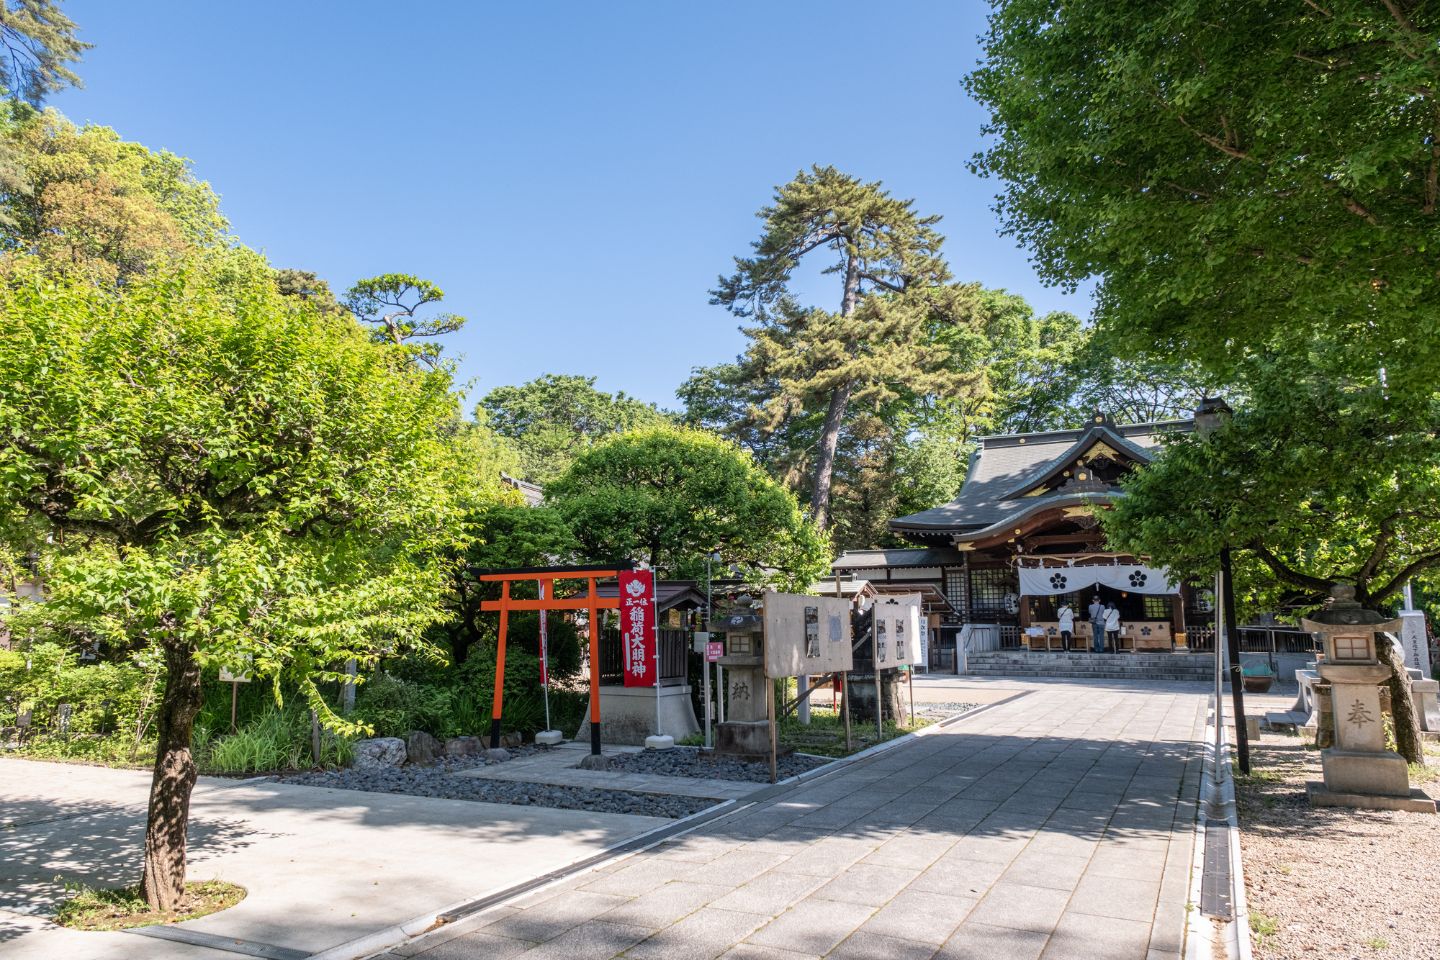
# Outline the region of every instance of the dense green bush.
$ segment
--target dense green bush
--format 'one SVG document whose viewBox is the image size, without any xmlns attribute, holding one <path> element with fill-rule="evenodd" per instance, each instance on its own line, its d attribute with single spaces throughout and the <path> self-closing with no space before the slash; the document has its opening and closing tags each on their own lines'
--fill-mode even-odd
<svg viewBox="0 0 1440 960">
<path fill-rule="evenodd" d="M 310 715 L 307 709 L 293 704 L 281 709 L 272 700 L 268 708 L 232 734 L 214 736 L 209 727 L 197 724 L 192 747 L 202 771 L 221 773 L 254 773 L 312 768 L 315 764 L 312 749 Z M 353 753 L 352 741 L 322 730 L 320 766 L 347 765 Z"/>
<path fill-rule="evenodd" d="M 30 713 L 30 738 L 115 736 L 145 739 L 158 692 L 161 668 L 138 657 L 122 662 L 81 662 L 77 648 L 52 642 L 40 642 L 24 650 L 0 651 L 0 696 L 4 702 L 0 726 L 15 726 L 21 714 Z M 60 706 L 69 705 L 68 718 Z"/>
</svg>

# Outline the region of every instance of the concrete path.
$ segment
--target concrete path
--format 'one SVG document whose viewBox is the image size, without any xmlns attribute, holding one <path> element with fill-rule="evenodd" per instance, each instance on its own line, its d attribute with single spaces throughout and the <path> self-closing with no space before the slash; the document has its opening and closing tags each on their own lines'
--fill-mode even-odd
<svg viewBox="0 0 1440 960">
<path fill-rule="evenodd" d="M 587 858 L 612 845 L 671 821 L 645 817 L 413 797 L 202 777 L 194 793 L 190 831 L 191 879 L 221 878 L 247 887 L 247 899 L 231 910 L 184 924 L 185 929 L 285 948 L 278 956 L 305 956 L 457 902 L 500 890 Z M 109 960 L 113 958 L 194 958 L 198 960 L 234 960 L 238 955 L 128 933 L 85 933 L 62 930 L 42 921 L 71 880 L 102 887 L 137 881 L 149 773 L 0 758 L 0 956 L 8 960 Z"/>
<path fill-rule="evenodd" d="M 1011 684 L 1027 694 L 747 808 L 743 812 L 429 934 L 384 956 L 438 960 L 528 958 L 726 958 L 730 960 L 803 960 L 808 957 L 974 960 L 1179 960 L 1186 917 L 1207 693 L 1203 684 L 1027 683 Z M 962 679 L 946 699 L 965 700 Z"/>
</svg>

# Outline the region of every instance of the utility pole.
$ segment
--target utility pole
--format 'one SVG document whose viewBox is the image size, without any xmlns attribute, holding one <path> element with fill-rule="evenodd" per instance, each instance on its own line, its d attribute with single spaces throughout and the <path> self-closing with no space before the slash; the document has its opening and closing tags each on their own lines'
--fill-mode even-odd
<svg viewBox="0 0 1440 960">
<path fill-rule="evenodd" d="M 1236 613 L 1232 579 L 1233 574 L 1230 547 L 1222 547 L 1220 558 L 1222 588 L 1223 625 L 1226 635 L 1233 708 L 1233 715 L 1236 733 L 1237 760 L 1241 774 L 1250 774 L 1250 761 L 1248 737 L 1245 718 L 1243 673 L 1240 658 L 1240 641 L 1236 621 Z"/>
</svg>

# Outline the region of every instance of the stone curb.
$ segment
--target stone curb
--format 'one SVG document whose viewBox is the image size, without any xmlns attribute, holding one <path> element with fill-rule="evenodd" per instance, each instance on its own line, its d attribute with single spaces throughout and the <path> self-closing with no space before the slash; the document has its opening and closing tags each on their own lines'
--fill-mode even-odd
<svg viewBox="0 0 1440 960">
<path fill-rule="evenodd" d="M 792 791 L 800 785 L 865 761 L 878 754 L 1027 696 L 1032 691 L 1020 691 L 1008 697 L 947 718 L 913 732 L 875 745 L 860 752 L 763 787 L 740 800 L 729 800 L 611 846 L 594 855 L 530 880 L 484 896 L 461 901 L 310 955 L 308 960 L 364 960 L 425 935 L 450 927 L 448 940 L 465 932 L 452 927 L 471 917 L 512 900 L 565 880 L 619 858 L 643 851 L 673 837 L 736 814 L 746 808 Z"/>
<path fill-rule="evenodd" d="M 1246 899 L 1234 781 L 1231 771 L 1228 727 L 1222 725 L 1218 748 L 1216 734 L 1216 699 L 1212 693 L 1206 728 L 1201 793 L 1201 809 L 1197 817 L 1192 855 L 1192 883 L 1185 935 L 1185 960 L 1210 960 L 1215 957 L 1252 960 L 1248 905 Z M 1202 890 L 1206 870 L 1207 832 L 1223 830 L 1228 849 L 1226 888 L 1230 902 L 1230 918 L 1221 918 L 1202 913 Z"/>
</svg>

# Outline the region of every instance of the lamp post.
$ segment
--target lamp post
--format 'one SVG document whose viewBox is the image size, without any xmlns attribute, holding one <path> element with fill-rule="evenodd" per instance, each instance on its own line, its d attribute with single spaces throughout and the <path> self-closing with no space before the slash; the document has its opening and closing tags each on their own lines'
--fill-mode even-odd
<svg viewBox="0 0 1440 960">
<path fill-rule="evenodd" d="M 1243 674 L 1240 658 L 1239 632 L 1236 628 L 1236 616 L 1232 577 L 1233 573 L 1229 544 L 1221 548 L 1219 559 L 1219 594 L 1217 598 L 1218 621 L 1223 631 L 1228 659 L 1236 737 L 1236 759 L 1241 772 L 1248 775 L 1250 771 L 1248 734 L 1245 724 Z M 1223 399 L 1218 397 L 1204 397 L 1196 409 L 1194 419 L 1196 434 L 1207 440 L 1213 432 L 1230 419 L 1233 411 Z M 1217 675 L 1219 666 L 1221 631 L 1217 631 L 1216 639 Z M 1216 722 L 1218 739 L 1220 726 L 1219 691 L 1217 682 L 1217 699 Z"/>
<path fill-rule="evenodd" d="M 704 743 L 706 749 L 712 749 L 712 736 L 711 732 L 712 720 L 711 685 L 711 665 L 708 653 L 708 643 L 710 638 L 709 625 L 712 619 L 712 564 L 720 560 L 720 553 L 716 551 L 707 555 L 707 574 L 705 619 L 706 633 L 705 637 L 706 645 L 702 666 L 704 711 Z"/>
</svg>

